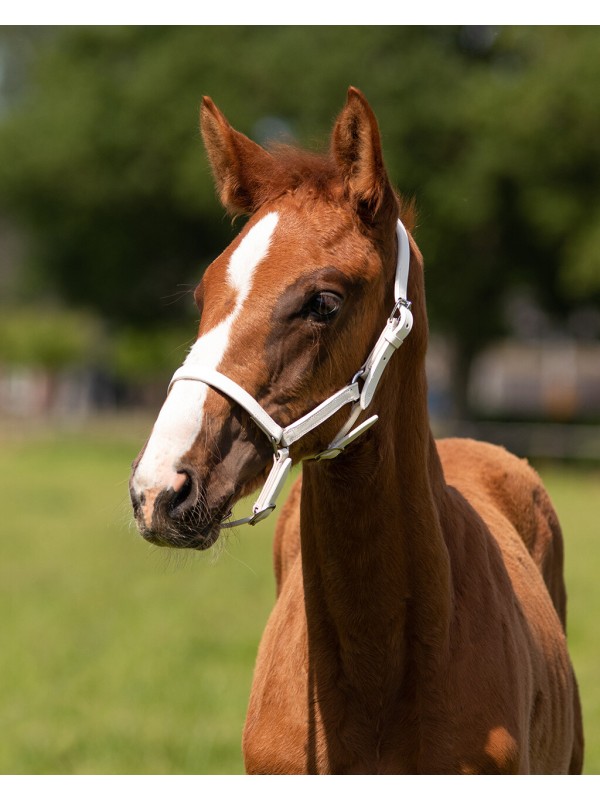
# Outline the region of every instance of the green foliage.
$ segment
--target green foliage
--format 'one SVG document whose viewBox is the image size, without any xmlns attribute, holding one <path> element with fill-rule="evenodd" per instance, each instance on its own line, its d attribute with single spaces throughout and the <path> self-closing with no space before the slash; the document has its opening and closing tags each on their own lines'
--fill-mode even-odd
<svg viewBox="0 0 600 800">
<path fill-rule="evenodd" d="M 586 224 L 581 226 L 577 236 L 571 237 L 565 247 L 565 258 L 560 269 L 560 277 L 562 286 L 569 297 L 577 299 L 587 297 L 591 294 L 600 296 L 600 213 L 591 214 Z"/>
<path fill-rule="evenodd" d="M 112 368 L 116 375 L 131 380 L 170 376 L 173 370 L 173 365 L 183 361 L 185 353 L 185 342 L 192 344 L 190 340 L 190 331 L 179 327 L 171 327 L 166 329 L 149 328 L 144 330 L 127 328 L 117 333 L 114 338 L 111 361 Z"/>
<path fill-rule="evenodd" d="M 32 269 L 71 302 L 88 305 L 119 323 L 150 325 L 182 314 L 181 304 L 171 302 L 174 292 L 194 287 L 204 268 L 231 237 L 230 227 L 216 200 L 197 130 L 197 116 L 202 93 L 210 94 L 238 129 L 258 137 L 270 118 L 278 118 L 302 144 L 326 146 L 330 128 L 350 83 L 364 90 L 379 118 L 389 171 L 402 193 L 416 197 L 420 220 L 417 235 L 427 266 L 429 307 L 433 327 L 453 337 L 466 366 L 480 348 L 505 330 L 507 298 L 520 286 L 549 311 L 600 302 L 597 198 L 600 192 L 600 105 L 596 100 L 600 66 L 600 30 L 596 27 L 489 27 L 215 26 L 209 27 L 68 27 L 40 37 L 24 91 L 0 121 L 0 204 L 30 230 L 34 238 Z M 19 33 L 4 29 L 4 43 Z"/>
<path fill-rule="evenodd" d="M 17 310 L 3 309 L 0 315 L 0 363 L 8 364 L 41 366 L 53 371 L 72 364 L 89 363 L 99 355 L 101 344 L 100 329 L 96 320 L 89 315 L 79 312 L 60 310 L 44 310 L 36 308 L 26 308 Z"/>
</svg>

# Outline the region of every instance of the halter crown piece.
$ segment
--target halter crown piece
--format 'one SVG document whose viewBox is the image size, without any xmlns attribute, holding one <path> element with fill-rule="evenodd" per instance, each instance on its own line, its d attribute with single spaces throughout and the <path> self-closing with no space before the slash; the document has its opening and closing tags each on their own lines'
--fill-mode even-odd
<svg viewBox="0 0 600 800">
<path fill-rule="evenodd" d="M 217 371 L 197 365 L 184 365 L 175 372 L 169 386 L 169 392 L 175 381 L 186 380 L 200 381 L 225 394 L 242 407 L 270 440 L 274 451 L 274 463 L 250 516 L 220 524 L 225 528 L 246 524 L 254 525 L 270 514 L 276 506 L 275 501 L 283 486 L 292 464 L 289 454 L 289 447 L 332 416 L 345 405 L 352 403 L 349 418 L 326 449 L 312 458 L 318 460 L 334 458 L 378 420 L 377 414 L 353 428 L 361 412 L 369 406 L 382 375 L 391 357 L 412 330 L 413 317 L 407 295 L 410 255 L 408 236 L 402 222 L 398 219 L 396 229 L 398 244 L 398 253 L 394 287 L 395 305 L 377 342 L 362 367 L 347 385 L 296 421 L 282 429 L 249 393 L 228 377 Z"/>
</svg>

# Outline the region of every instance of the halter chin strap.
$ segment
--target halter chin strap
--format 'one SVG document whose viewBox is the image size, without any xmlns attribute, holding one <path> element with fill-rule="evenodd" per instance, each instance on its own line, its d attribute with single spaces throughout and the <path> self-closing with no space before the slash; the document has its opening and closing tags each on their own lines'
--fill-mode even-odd
<svg viewBox="0 0 600 800">
<path fill-rule="evenodd" d="M 377 414 L 353 428 L 359 416 L 370 404 L 380 379 L 391 357 L 412 330 L 413 318 L 407 295 L 410 255 L 408 236 L 402 222 L 398 220 L 396 228 L 398 244 L 398 254 L 394 287 L 395 305 L 377 342 L 360 370 L 356 373 L 351 382 L 299 419 L 282 429 L 249 393 L 231 379 L 215 370 L 196 365 L 184 365 L 175 372 L 169 386 L 169 391 L 175 382 L 181 380 L 200 381 L 228 396 L 248 413 L 255 423 L 269 439 L 274 449 L 274 463 L 250 516 L 220 524 L 224 528 L 247 524 L 253 525 L 268 516 L 275 507 L 275 501 L 284 484 L 292 464 L 289 454 L 289 447 L 332 416 L 347 404 L 352 403 L 349 418 L 328 447 L 312 458 L 318 460 L 334 458 L 378 420 Z"/>
</svg>

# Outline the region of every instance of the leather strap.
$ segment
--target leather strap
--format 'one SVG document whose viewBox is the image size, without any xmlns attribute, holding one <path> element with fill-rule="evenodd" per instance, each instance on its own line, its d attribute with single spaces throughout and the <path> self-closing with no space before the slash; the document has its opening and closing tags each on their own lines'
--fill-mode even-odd
<svg viewBox="0 0 600 800">
<path fill-rule="evenodd" d="M 390 318 L 379 339 L 365 364 L 363 376 L 364 383 L 360 399 L 361 408 L 366 409 L 371 402 L 380 379 L 392 355 L 400 346 L 412 328 L 413 320 L 412 311 L 406 306 L 399 306 L 399 316 Z"/>
<path fill-rule="evenodd" d="M 254 505 L 252 515 L 236 520 L 221 522 L 221 527 L 230 528 L 245 524 L 255 525 L 271 513 L 276 506 L 275 501 L 284 485 L 292 465 L 292 460 L 289 456 L 288 448 L 281 448 L 274 456 L 274 463 L 261 492 Z"/>
<path fill-rule="evenodd" d="M 345 405 L 358 399 L 360 394 L 360 388 L 357 383 L 351 383 L 324 401 L 314 409 L 295 422 L 290 424 L 283 431 L 281 442 L 288 447 L 332 416 Z"/>
<path fill-rule="evenodd" d="M 396 303 L 401 299 L 406 300 L 408 295 L 408 282 L 410 262 L 410 245 L 407 232 L 400 220 L 397 220 L 396 231 L 398 245 L 397 262 L 394 287 L 394 295 Z"/>
<path fill-rule="evenodd" d="M 284 428 L 277 424 L 273 419 L 258 403 L 251 395 L 234 381 L 216 370 L 205 368 L 200 365 L 184 365 L 175 372 L 170 382 L 168 391 L 170 391 L 174 383 L 180 380 L 191 380 L 204 383 L 220 391 L 232 399 L 248 412 L 260 429 L 277 445 L 281 444 L 288 447 L 332 416 L 345 405 L 359 399 L 360 389 L 357 383 L 347 385 L 298 420 Z"/>
<path fill-rule="evenodd" d="M 249 393 L 231 379 L 215 370 L 205 368 L 201 365 L 184 365 L 174 373 L 168 388 L 169 392 L 175 382 L 181 380 L 190 380 L 202 382 L 220 391 L 231 398 L 249 413 L 257 425 L 271 440 L 275 444 L 279 444 L 282 439 L 283 430 Z"/>
</svg>

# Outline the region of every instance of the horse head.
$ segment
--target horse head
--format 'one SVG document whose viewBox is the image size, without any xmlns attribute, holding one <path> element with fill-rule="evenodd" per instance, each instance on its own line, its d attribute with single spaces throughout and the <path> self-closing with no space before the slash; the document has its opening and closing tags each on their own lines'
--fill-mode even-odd
<svg viewBox="0 0 600 800">
<path fill-rule="evenodd" d="M 397 219 L 403 211 L 385 170 L 377 121 L 362 93 L 352 87 L 333 129 L 329 154 L 317 155 L 284 146 L 268 151 L 235 130 L 208 97 L 203 99 L 200 126 L 220 199 L 229 212 L 248 215 L 248 221 L 226 250 L 206 270 L 194 294 L 201 316 L 197 340 L 177 373 L 145 447 L 134 463 L 129 490 L 141 535 L 157 545 L 204 549 L 214 544 L 235 503 L 265 481 L 274 456 L 287 466 L 312 457 L 337 455 L 353 437 L 352 427 L 365 410 L 364 366 L 378 346 L 391 353 L 388 339 L 397 335 L 396 348 L 410 329 L 412 317 L 406 297 L 397 298 L 401 259 L 407 280 L 409 259 L 420 266 L 420 255 Z M 426 326 L 420 270 L 412 270 L 410 288 L 417 333 L 410 338 L 412 353 L 424 357 Z M 332 395 L 340 396 L 339 405 L 327 404 Z M 386 340 L 381 331 L 396 329 Z M 281 481 L 280 471 L 268 480 Z M 383 380 L 377 396 L 385 394 Z"/>
</svg>

